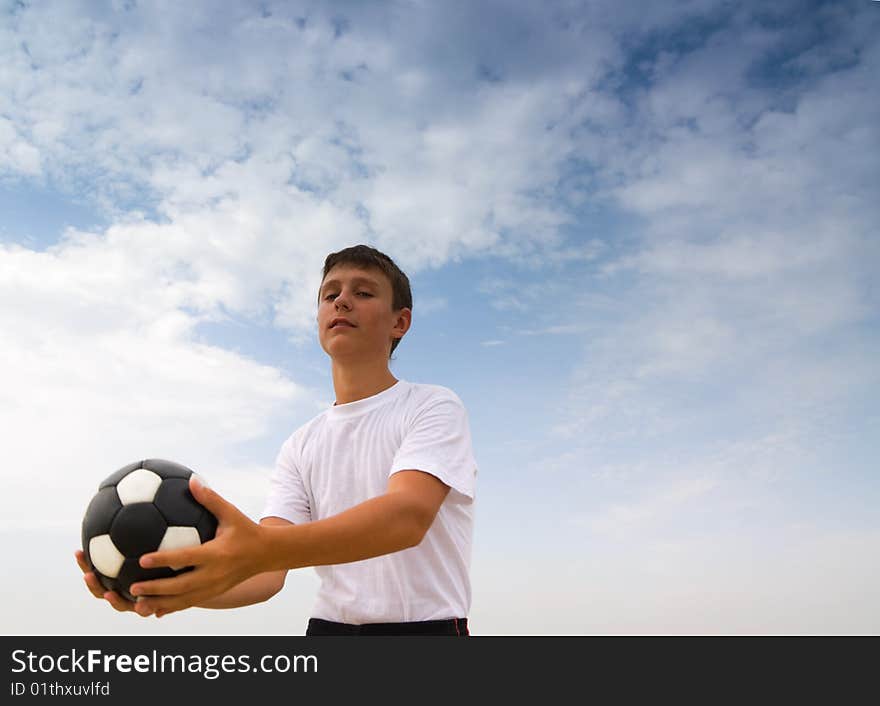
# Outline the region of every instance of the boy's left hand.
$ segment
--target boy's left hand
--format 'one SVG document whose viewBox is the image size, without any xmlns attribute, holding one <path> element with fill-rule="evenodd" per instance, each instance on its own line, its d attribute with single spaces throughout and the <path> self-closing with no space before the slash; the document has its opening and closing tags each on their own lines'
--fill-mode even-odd
<svg viewBox="0 0 880 706">
<path fill-rule="evenodd" d="M 130 591 L 139 598 L 134 611 L 143 616 L 154 614 L 158 617 L 200 604 L 223 593 L 247 578 L 263 570 L 260 565 L 262 554 L 266 546 L 263 536 L 265 530 L 193 476 L 190 480 L 190 489 L 195 499 L 215 515 L 218 521 L 218 528 L 214 539 L 195 547 L 151 553 L 141 556 L 140 565 L 145 568 L 164 566 L 175 568 L 193 566 L 192 570 L 171 578 L 139 582 L 131 585 Z"/>
</svg>

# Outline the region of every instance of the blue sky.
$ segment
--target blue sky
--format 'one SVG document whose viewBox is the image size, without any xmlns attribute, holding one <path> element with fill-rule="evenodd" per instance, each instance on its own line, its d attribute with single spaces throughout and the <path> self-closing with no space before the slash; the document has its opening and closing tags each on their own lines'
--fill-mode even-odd
<svg viewBox="0 0 880 706">
<path fill-rule="evenodd" d="M 388 252 L 411 277 L 415 301 L 413 326 L 391 364 L 398 378 L 450 386 L 468 406 L 479 469 L 472 630 L 484 634 L 653 634 L 876 633 L 880 628 L 878 431 L 878 238 L 880 4 L 865 1 L 736 3 L 705 1 L 661 3 L 559 2 L 226 3 L 221 14 L 212 3 L 0 3 L 0 417 L 6 459 L 0 525 L 12 573 L 34 578 L 4 588 L 3 621 L 10 633 L 302 633 L 317 582 L 309 570 L 291 576 L 283 593 L 264 605 L 231 612 L 194 611 L 157 622 L 119 615 L 86 595 L 72 560 L 83 510 L 101 478 L 133 459 L 164 456 L 188 464 L 256 520 L 277 449 L 290 432 L 334 400 L 328 364 L 314 330 L 315 294 L 325 254 L 362 241 Z"/>
</svg>

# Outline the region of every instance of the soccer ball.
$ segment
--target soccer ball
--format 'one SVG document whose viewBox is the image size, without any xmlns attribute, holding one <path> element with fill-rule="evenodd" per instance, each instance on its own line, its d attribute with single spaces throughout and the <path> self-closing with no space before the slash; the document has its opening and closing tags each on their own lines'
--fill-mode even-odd
<svg viewBox="0 0 880 706">
<path fill-rule="evenodd" d="M 124 466 L 104 480 L 87 508 L 82 525 L 82 545 L 86 560 L 103 586 L 118 593 L 129 600 L 136 600 L 129 591 L 131 584 L 139 581 L 170 577 L 192 569 L 161 567 L 146 569 L 139 566 L 139 559 L 144 553 L 195 546 L 214 538 L 217 526 L 216 517 L 195 500 L 188 487 L 192 470 L 174 462 L 160 459 L 147 459 Z"/>
</svg>

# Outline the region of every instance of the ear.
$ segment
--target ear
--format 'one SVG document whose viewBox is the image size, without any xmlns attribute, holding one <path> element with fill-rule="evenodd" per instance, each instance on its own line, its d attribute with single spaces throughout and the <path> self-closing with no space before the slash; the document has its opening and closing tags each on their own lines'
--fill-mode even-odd
<svg viewBox="0 0 880 706">
<path fill-rule="evenodd" d="M 401 308 L 397 314 L 397 317 L 394 328 L 392 330 L 392 337 L 396 339 L 402 339 L 411 326 L 412 313 L 410 308 Z"/>
</svg>

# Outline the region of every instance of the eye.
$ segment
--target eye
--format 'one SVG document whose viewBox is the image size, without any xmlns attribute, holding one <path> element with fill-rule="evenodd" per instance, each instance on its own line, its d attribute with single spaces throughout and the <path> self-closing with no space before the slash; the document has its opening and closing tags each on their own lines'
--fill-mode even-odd
<svg viewBox="0 0 880 706">
<path fill-rule="evenodd" d="M 324 301 L 329 301 L 338 296 L 338 293 L 329 293 L 324 296 Z M 364 291 L 360 291 L 356 293 L 357 296 L 370 297 L 374 296 L 372 293 Z"/>
</svg>

